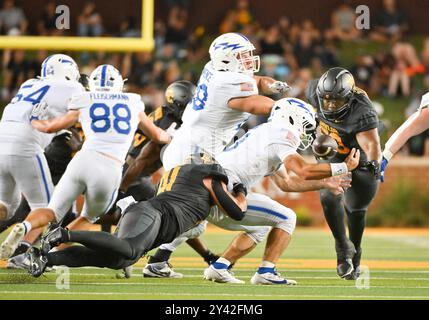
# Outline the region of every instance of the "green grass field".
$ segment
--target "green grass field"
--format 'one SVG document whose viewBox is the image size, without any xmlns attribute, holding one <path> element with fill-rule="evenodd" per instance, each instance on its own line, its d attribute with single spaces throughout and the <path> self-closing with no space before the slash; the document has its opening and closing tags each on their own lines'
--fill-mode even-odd
<svg viewBox="0 0 429 320">
<path fill-rule="evenodd" d="M 295 287 L 269 286 L 254 286 L 248 283 L 258 264 L 263 248 L 262 244 L 233 268 L 236 275 L 247 282 L 243 285 L 231 285 L 214 283 L 201 279 L 205 264 L 185 245 L 177 251 L 172 262 L 176 270 L 185 274 L 184 279 L 153 279 L 143 278 L 141 272 L 145 258 L 134 268 L 133 277 L 129 279 L 117 279 L 115 270 L 91 268 L 71 269 L 70 288 L 66 290 L 57 289 L 55 283 L 58 275 L 54 272 L 48 273 L 37 279 L 32 278 L 24 272 L 14 270 L 0 269 L 0 299 L 129 299 L 187 299 L 216 300 L 253 299 L 257 300 L 270 299 L 429 299 L 429 230 L 370 230 L 365 236 L 363 265 L 369 266 L 369 288 L 358 288 L 355 282 L 342 280 L 337 277 L 335 271 L 335 258 L 332 238 L 326 230 L 316 229 L 298 229 L 288 251 L 283 256 L 278 270 L 290 278 L 298 281 L 299 285 Z M 211 229 L 202 237 L 212 250 L 220 253 L 233 237 L 235 233 L 220 232 L 215 229 Z"/>
</svg>

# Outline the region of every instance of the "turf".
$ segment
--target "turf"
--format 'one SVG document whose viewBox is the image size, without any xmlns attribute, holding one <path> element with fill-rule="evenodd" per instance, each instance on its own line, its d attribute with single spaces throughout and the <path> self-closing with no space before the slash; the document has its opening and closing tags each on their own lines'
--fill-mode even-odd
<svg viewBox="0 0 429 320">
<path fill-rule="evenodd" d="M 429 299 L 429 230 L 414 232 L 403 230 L 399 231 L 371 230 L 365 236 L 363 265 L 369 266 L 369 281 L 347 281 L 339 279 L 335 273 L 335 258 L 332 239 L 326 230 L 314 229 L 299 229 L 296 233 L 289 249 L 283 256 L 279 265 L 279 271 L 291 278 L 298 281 L 299 285 L 295 287 L 269 286 L 254 286 L 249 284 L 250 278 L 254 273 L 264 246 L 259 247 L 237 264 L 234 270 L 236 276 L 246 281 L 245 285 L 233 285 L 213 283 L 202 279 L 202 273 L 206 265 L 186 246 L 180 247 L 172 261 L 175 269 L 186 276 L 182 279 L 153 279 L 143 278 L 141 274 L 144 259 L 134 268 L 133 277 L 129 279 L 118 279 L 114 270 L 90 268 L 71 269 L 69 290 L 56 289 L 56 282 L 58 275 L 54 272 L 48 273 L 37 279 L 32 278 L 23 271 L 0 269 L 0 299 L 129 299 L 212 299 L 216 300 L 251 299 L 261 300 L 266 299 Z M 217 252 L 222 251 L 233 237 L 233 233 L 210 229 L 203 238 L 210 248 Z M 367 287 L 359 289 L 359 284 Z"/>
</svg>

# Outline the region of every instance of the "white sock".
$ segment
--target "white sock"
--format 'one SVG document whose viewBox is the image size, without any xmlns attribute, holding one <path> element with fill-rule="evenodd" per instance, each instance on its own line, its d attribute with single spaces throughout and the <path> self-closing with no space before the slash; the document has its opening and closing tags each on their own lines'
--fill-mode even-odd
<svg viewBox="0 0 429 320">
<path fill-rule="evenodd" d="M 262 261 L 260 267 L 267 268 L 275 268 L 275 264 L 271 262 L 267 261 Z"/>
<path fill-rule="evenodd" d="M 226 259 L 222 257 L 221 257 L 216 260 L 216 261 L 213 265 L 214 268 L 222 269 L 221 268 L 217 268 L 221 266 L 218 264 L 226 265 L 226 269 L 227 268 L 230 266 L 231 262 Z"/>
<path fill-rule="evenodd" d="M 28 221 L 24 221 L 23 224 L 25 228 L 25 234 L 27 234 L 31 231 L 32 227 L 32 226 Z"/>
</svg>

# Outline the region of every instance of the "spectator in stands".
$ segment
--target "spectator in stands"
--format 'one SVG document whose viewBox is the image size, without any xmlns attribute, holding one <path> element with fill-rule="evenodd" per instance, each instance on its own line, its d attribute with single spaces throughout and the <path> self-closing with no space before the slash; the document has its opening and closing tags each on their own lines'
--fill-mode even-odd
<svg viewBox="0 0 429 320">
<path fill-rule="evenodd" d="M 25 54 L 23 50 L 12 51 L 12 57 L 6 67 L 4 74 L 4 90 L 3 95 L 6 100 L 10 99 L 16 92 L 22 82 L 23 83 L 28 77 L 30 69 L 31 71 L 31 66 L 30 62 L 26 59 Z"/>
<path fill-rule="evenodd" d="M 56 28 L 56 22 L 58 15 L 55 11 L 56 11 L 56 4 L 53 0 L 47 3 L 47 4 L 44 8 L 44 10 L 37 24 L 37 29 L 38 35 L 49 36 L 60 35 L 64 32 L 63 31 Z"/>
<path fill-rule="evenodd" d="M 235 15 L 236 21 L 236 26 L 238 31 L 239 31 L 247 25 L 254 24 L 255 20 L 250 8 L 249 1 L 247 0 L 238 0 L 236 8 L 233 11 Z"/>
<path fill-rule="evenodd" d="M 356 27 L 355 20 L 356 22 L 356 14 L 351 5 L 350 6 L 350 1 L 345 1 L 332 13 L 331 18 L 331 28 L 325 31 L 325 35 L 326 39 L 330 40 L 353 41 L 359 39 L 361 33 Z"/>
<path fill-rule="evenodd" d="M 405 13 L 397 8 L 396 0 L 383 0 L 383 10 L 376 16 L 375 30 L 370 34 L 370 38 L 377 41 L 382 41 L 382 42 L 390 40 L 394 42 L 400 39 L 407 30 L 408 32 L 408 21 Z"/>
<path fill-rule="evenodd" d="M 0 26 L 1 34 L 15 34 L 13 35 L 21 34 L 25 34 L 27 30 L 28 23 L 23 10 L 20 8 L 15 6 L 15 0 L 5 0 L 2 11 L 0 9 Z"/>
<path fill-rule="evenodd" d="M 186 9 L 179 7 L 173 7 L 170 11 L 166 30 L 164 44 L 170 44 L 174 46 L 175 50 L 179 50 L 181 48 L 185 47 L 188 39 L 188 32 L 186 29 L 186 25 L 188 21 L 188 12 Z"/>
<path fill-rule="evenodd" d="M 78 18 L 78 36 L 91 36 L 98 37 L 102 35 L 103 33 L 102 17 L 97 11 L 96 6 L 94 2 L 87 2 Z"/>
<path fill-rule="evenodd" d="M 313 60 L 315 58 L 317 58 L 316 48 L 316 44 L 314 41 L 313 36 L 310 32 L 302 31 L 297 41 L 294 46 L 293 52 L 296 58 L 299 68 L 307 68 L 312 66 Z"/>
<path fill-rule="evenodd" d="M 128 18 L 122 21 L 120 28 L 120 36 L 123 37 L 140 37 L 141 35 L 141 31 L 138 25 L 137 26 L 136 18 L 132 16 L 129 16 Z"/>
<path fill-rule="evenodd" d="M 356 57 L 356 62 L 350 69 L 350 70 L 354 77 L 357 86 L 365 91 L 371 96 L 378 94 L 379 90 L 379 85 L 376 75 L 378 71 L 374 60 L 371 56 L 367 54 L 363 54 Z"/>
<path fill-rule="evenodd" d="M 395 64 L 392 72 L 390 77 L 389 84 L 388 93 L 390 97 L 394 97 L 400 92 L 403 96 L 408 97 L 411 92 L 411 78 L 417 73 L 421 74 L 425 72 L 425 68 L 424 67 L 419 60 L 415 50 L 411 44 L 403 42 L 397 42 L 392 49 L 392 55 L 395 60 Z"/>
<path fill-rule="evenodd" d="M 278 25 L 273 25 L 267 29 L 264 33 L 264 34 L 263 38 L 259 41 L 260 51 L 261 55 L 269 54 L 280 55 L 280 56 L 284 54 L 284 49 L 281 37 L 280 36 L 280 31 Z"/>
</svg>

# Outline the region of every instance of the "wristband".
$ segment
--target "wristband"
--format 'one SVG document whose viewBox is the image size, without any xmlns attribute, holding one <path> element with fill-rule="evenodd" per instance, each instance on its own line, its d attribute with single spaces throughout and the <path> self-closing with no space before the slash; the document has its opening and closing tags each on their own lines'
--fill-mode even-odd
<svg viewBox="0 0 429 320">
<path fill-rule="evenodd" d="M 383 152 L 382 154 L 385 159 L 389 162 L 390 162 L 390 161 L 393 157 L 394 155 L 390 150 L 386 148 Z"/>
<path fill-rule="evenodd" d="M 343 163 L 330 163 L 331 169 L 331 171 L 332 177 L 344 175 L 344 174 L 348 173 L 348 169 L 346 163 L 342 162 Z"/>
</svg>

